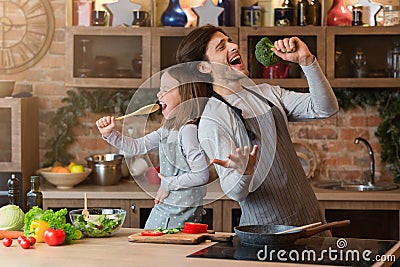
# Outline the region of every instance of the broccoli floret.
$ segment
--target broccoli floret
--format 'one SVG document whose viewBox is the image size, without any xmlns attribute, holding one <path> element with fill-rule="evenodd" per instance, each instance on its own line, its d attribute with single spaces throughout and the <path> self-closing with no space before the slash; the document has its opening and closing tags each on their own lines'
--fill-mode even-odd
<svg viewBox="0 0 400 267">
<path fill-rule="evenodd" d="M 265 66 L 269 66 L 277 63 L 278 59 L 275 53 L 270 49 L 274 47 L 274 44 L 267 37 L 263 37 L 256 45 L 255 50 L 255 54 L 256 58 L 261 64 Z"/>
<path fill-rule="evenodd" d="M 270 66 L 276 64 L 278 60 L 278 58 L 275 53 L 270 49 L 274 47 L 274 44 L 267 37 L 263 37 L 256 45 L 255 50 L 255 54 L 256 58 L 262 65 L 266 66 Z M 296 51 L 296 48 L 291 49 L 293 50 L 287 51 L 287 53 L 291 53 Z"/>
</svg>

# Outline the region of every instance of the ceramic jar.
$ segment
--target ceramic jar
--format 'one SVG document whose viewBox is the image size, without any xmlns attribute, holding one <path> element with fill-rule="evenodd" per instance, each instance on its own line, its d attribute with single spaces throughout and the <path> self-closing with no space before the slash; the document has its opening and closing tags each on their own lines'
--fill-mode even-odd
<svg viewBox="0 0 400 267">
<path fill-rule="evenodd" d="M 345 5 L 343 0 L 334 0 L 334 1 L 330 9 L 328 10 L 327 15 L 327 25 L 330 26 L 351 26 L 352 22 L 352 15 L 351 13 Z"/>
<path fill-rule="evenodd" d="M 180 0 L 170 0 L 167 8 L 163 13 L 161 17 L 161 22 L 163 26 L 172 26 L 183 27 L 186 25 L 187 21 L 187 17 L 184 11 L 181 7 L 179 1 Z"/>
</svg>

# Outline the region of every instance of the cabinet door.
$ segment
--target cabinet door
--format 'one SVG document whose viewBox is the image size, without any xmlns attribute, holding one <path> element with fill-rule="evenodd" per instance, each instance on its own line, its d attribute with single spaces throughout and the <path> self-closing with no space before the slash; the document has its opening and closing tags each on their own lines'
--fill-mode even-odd
<svg viewBox="0 0 400 267">
<path fill-rule="evenodd" d="M 122 227 L 133 227 L 132 219 L 130 209 L 130 200 L 123 200 L 101 199 L 94 199 L 88 198 L 88 208 L 116 208 L 123 209 L 127 211 L 125 220 Z M 49 209 L 58 210 L 67 207 L 68 211 L 76 209 L 82 209 L 84 204 L 83 198 L 81 199 L 43 199 L 43 210 Z M 67 216 L 67 222 L 71 222 L 69 216 Z"/>
<path fill-rule="evenodd" d="M 327 27 L 326 45 L 327 47 L 327 76 L 331 83 L 332 87 L 358 87 L 360 88 L 399 87 L 399 80 L 389 76 L 387 65 L 388 51 L 394 46 L 395 42 L 400 42 L 400 26 L 385 26 L 383 27 Z M 357 51 L 361 51 L 365 57 L 366 63 L 366 71 L 359 75 L 357 71 L 356 57 Z"/>
<path fill-rule="evenodd" d="M 299 37 L 302 41 L 306 43 L 310 50 L 316 57 L 323 71 L 325 68 L 325 28 L 321 27 L 264 27 L 258 28 L 242 27 L 239 32 L 240 40 L 239 46 L 244 62 L 248 67 L 250 78 L 256 83 L 261 83 L 266 82 L 273 85 L 279 85 L 288 88 L 305 88 L 309 86 L 298 64 L 291 63 L 278 59 L 278 63 L 273 66 L 267 67 L 258 62 L 255 56 L 255 46 L 262 37 L 267 37 L 273 42 L 279 39 L 295 36 Z"/>
<path fill-rule="evenodd" d="M 150 213 L 154 205 L 154 200 L 132 200 L 131 202 L 132 210 L 131 208 L 132 227 L 140 228 L 144 228 L 145 224 Z M 203 217 L 203 223 L 208 223 L 208 229 L 212 229 L 216 231 L 222 231 L 222 201 L 218 201 L 204 205 L 204 208 L 206 213 Z"/>
<path fill-rule="evenodd" d="M 151 32 L 152 40 L 152 60 L 151 64 L 152 68 L 152 75 L 153 75 L 164 69 L 176 64 L 176 52 L 178 47 L 184 36 L 195 28 L 190 28 L 174 27 L 170 28 L 166 27 L 164 28 L 152 28 Z M 231 38 L 234 42 L 238 43 L 238 29 L 233 27 L 223 27 L 223 29 Z"/>
<path fill-rule="evenodd" d="M 399 220 L 400 216 L 400 207 L 399 203 L 395 201 L 351 201 L 319 200 L 320 206 L 326 217 L 327 221 L 337 221 L 347 219 L 351 221 L 351 225 L 341 228 L 337 228 L 332 231 L 333 236 L 338 237 L 385 239 L 392 239 L 399 240 L 400 226 Z"/>
<path fill-rule="evenodd" d="M 238 225 L 239 225 L 240 220 L 241 212 L 239 204 L 235 201 L 231 200 L 223 200 L 222 203 L 222 217 L 223 219 L 222 228 L 224 232 L 234 232 L 234 227 Z"/>
<path fill-rule="evenodd" d="M 150 45 L 150 31 L 145 28 L 126 28 L 104 27 L 68 27 L 66 34 L 66 43 L 72 44 L 66 47 L 66 86 L 85 87 L 133 88 L 139 87 L 145 79 L 149 77 L 150 73 Z"/>
</svg>

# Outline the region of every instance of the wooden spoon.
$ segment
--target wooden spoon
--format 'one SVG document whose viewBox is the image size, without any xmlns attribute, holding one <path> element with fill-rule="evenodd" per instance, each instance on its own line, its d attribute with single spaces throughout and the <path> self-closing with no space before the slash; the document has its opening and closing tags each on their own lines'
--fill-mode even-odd
<svg viewBox="0 0 400 267">
<path fill-rule="evenodd" d="M 87 208 L 87 194 L 85 191 L 84 196 L 84 210 L 83 208 L 82 212 L 83 217 L 86 221 L 89 217 L 89 212 Z"/>
<path fill-rule="evenodd" d="M 145 115 L 150 114 L 156 111 L 160 108 L 160 105 L 158 104 L 150 104 L 145 106 L 144 106 L 133 112 L 129 114 L 115 118 L 115 120 L 121 120 L 128 117 L 136 115 Z"/>
<path fill-rule="evenodd" d="M 301 226 L 286 230 L 274 233 L 275 234 L 280 234 L 289 233 L 294 231 L 301 230 L 309 228 L 320 225 L 323 223 L 321 222 L 317 222 L 315 223 L 314 223 L 306 225 Z"/>
</svg>

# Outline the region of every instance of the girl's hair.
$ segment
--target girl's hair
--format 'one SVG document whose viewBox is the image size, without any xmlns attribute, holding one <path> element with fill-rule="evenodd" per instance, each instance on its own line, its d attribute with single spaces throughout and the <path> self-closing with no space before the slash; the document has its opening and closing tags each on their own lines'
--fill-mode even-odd
<svg viewBox="0 0 400 267">
<path fill-rule="evenodd" d="M 184 125 L 189 123 L 198 125 L 201 116 L 208 99 L 212 96 L 212 88 L 209 83 L 193 81 L 193 78 L 188 70 L 184 67 L 178 65 L 171 68 L 167 70 L 170 75 L 179 82 L 178 90 L 181 99 L 181 103 L 175 108 L 174 112 L 175 116 L 170 119 L 166 119 L 164 123 L 164 127 L 168 129 L 173 129 L 178 130 Z"/>
<path fill-rule="evenodd" d="M 184 38 L 181 42 L 178 48 L 176 55 L 176 59 L 177 63 L 182 63 L 194 61 L 208 61 L 206 54 L 207 47 L 209 42 L 212 37 L 216 32 L 220 32 L 227 36 L 228 36 L 221 28 L 211 25 L 204 25 L 206 26 L 199 27 L 193 30 L 187 35 Z"/>
</svg>

